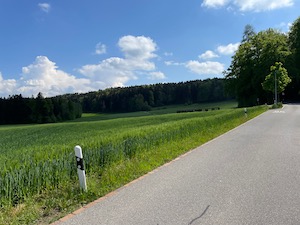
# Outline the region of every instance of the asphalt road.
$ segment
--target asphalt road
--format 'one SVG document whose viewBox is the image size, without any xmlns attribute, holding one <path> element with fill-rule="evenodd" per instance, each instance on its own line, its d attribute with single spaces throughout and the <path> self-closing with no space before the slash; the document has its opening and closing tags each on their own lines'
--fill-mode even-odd
<svg viewBox="0 0 300 225">
<path fill-rule="evenodd" d="M 96 225 L 210 225 L 271 225 L 300 225 L 300 105 L 287 105 L 282 109 L 269 111 L 241 126 L 192 151 L 183 157 L 157 170 L 153 173 L 119 190 L 112 195 L 98 202 L 93 206 L 72 217 L 60 225 L 79 225 L 83 224 Z"/>
</svg>

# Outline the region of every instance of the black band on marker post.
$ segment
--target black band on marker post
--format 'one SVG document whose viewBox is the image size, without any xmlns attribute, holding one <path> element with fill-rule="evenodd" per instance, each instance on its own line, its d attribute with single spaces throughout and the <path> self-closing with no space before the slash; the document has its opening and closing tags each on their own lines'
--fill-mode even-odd
<svg viewBox="0 0 300 225">
<path fill-rule="evenodd" d="M 76 156 L 77 168 L 81 170 L 84 170 L 84 167 L 83 158 L 80 158 Z"/>
</svg>

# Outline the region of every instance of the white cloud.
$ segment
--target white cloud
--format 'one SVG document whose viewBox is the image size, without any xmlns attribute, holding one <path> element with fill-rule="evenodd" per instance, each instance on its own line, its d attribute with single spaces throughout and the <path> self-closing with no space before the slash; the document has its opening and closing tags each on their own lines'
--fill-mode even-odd
<svg viewBox="0 0 300 225">
<path fill-rule="evenodd" d="M 153 72 L 156 68 L 155 64 L 151 60 L 157 56 L 154 53 L 157 49 L 156 43 L 151 38 L 142 36 L 135 37 L 133 36 L 125 36 L 120 38 L 118 44 L 121 50 L 124 54 L 124 58 L 113 57 L 103 60 L 97 64 L 86 65 L 77 70 L 86 78 L 78 78 L 59 69 L 56 65 L 56 63 L 50 60 L 45 56 L 38 56 L 33 63 L 22 68 L 22 72 L 18 80 L 11 79 L 9 80 L 4 80 L 0 72 L 0 96 L 6 96 L 16 94 L 21 94 L 24 96 L 35 96 L 40 92 L 42 92 L 44 96 L 49 97 L 66 93 L 78 93 L 91 91 L 113 87 L 125 86 L 126 83 L 131 80 L 138 79 L 137 74 L 146 74 L 147 78 L 152 79 L 164 79 L 165 75 L 161 72 Z"/>
<path fill-rule="evenodd" d="M 173 53 L 171 52 L 164 52 L 164 55 L 167 56 L 173 56 Z"/>
<path fill-rule="evenodd" d="M 9 95 L 13 95 L 17 84 L 16 85 L 16 80 L 12 79 L 4 80 L 2 76 L 2 74 L 0 71 L 0 96 L 4 96 L 5 97 Z"/>
<path fill-rule="evenodd" d="M 217 54 L 210 50 L 207 51 L 199 56 L 200 59 L 204 59 L 205 60 L 219 57 Z"/>
<path fill-rule="evenodd" d="M 157 47 L 155 42 L 152 39 L 148 37 L 140 36 L 135 37 L 135 36 L 128 35 L 123 37 L 119 39 L 118 46 L 119 46 L 127 59 L 131 59 L 138 60 L 136 59 L 143 60 L 147 60 L 156 57 L 156 55 L 152 52 L 156 51 Z"/>
<path fill-rule="evenodd" d="M 165 63 L 164 61 L 165 65 L 170 66 L 174 64 L 174 62 L 172 61 L 165 61 Z"/>
<path fill-rule="evenodd" d="M 170 66 L 181 66 L 186 64 L 184 63 L 180 63 L 172 61 L 165 61 L 165 63 L 164 61 L 165 65 Z"/>
<path fill-rule="evenodd" d="M 39 3 L 38 5 L 42 11 L 46 12 L 47 13 L 50 11 L 51 7 L 52 6 L 48 3 Z"/>
<path fill-rule="evenodd" d="M 236 52 L 234 51 L 237 51 L 240 44 L 239 42 L 234 44 L 231 43 L 225 46 L 222 45 L 217 48 L 217 50 L 220 54 L 225 55 L 232 55 Z"/>
<path fill-rule="evenodd" d="M 192 72 L 196 74 L 203 75 L 220 75 L 225 69 L 225 65 L 218 62 L 206 61 L 208 62 L 201 62 L 193 60 L 190 61 L 188 61 L 185 66 Z"/>
<path fill-rule="evenodd" d="M 100 42 L 96 45 L 95 54 L 99 55 L 107 53 L 106 52 L 106 45 L 105 45 Z"/>
<path fill-rule="evenodd" d="M 109 58 L 100 62 L 99 64 L 86 65 L 79 69 L 79 72 L 85 76 L 89 77 L 97 86 L 98 84 L 98 89 L 103 89 L 109 87 L 115 87 L 124 86 L 126 82 L 133 79 L 137 79 L 133 71 L 133 67 L 131 62 L 126 61 L 125 59 L 115 57 L 113 58 Z"/>
<path fill-rule="evenodd" d="M 202 4 L 203 7 L 214 8 L 221 7 L 225 5 L 230 1 L 228 0 L 204 0 Z"/>
<path fill-rule="evenodd" d="M 148 78 L 148 79 L 153 80 L 159 80 L 166 79 L 166 77 L 164 73 L 159 71 L 157 72 L 150 72 Z"/>
<path fill-rule="evenodd" d="M 180 63 L 172 61 L 165 61 L 165 64 L 168 66 L 183 66 L 187 68 L 193 73 L 201 75 L 221 75 L 222 73 L 225 69 L 225 65 L 218 62 L 210 61 L 201 62 L 197 60 L 191 60 L 189 61 L 184 63 Z"/>
<path fill-rule="evenodd" d="M 27 66 L 22 68 L 22 72 L 20 80 L 17 81 L 17 86 L 16 93 L 20 93 L 25 96 L 37 95 L 40 92 L 42 92 L 44 96 L 52 96 L 59 95 L 65 93 L 86 92 L 91 90 L 90 83 L 89 79 L 79 79 L 61 70 L 59 70 L 55 63 L 51 61 L 45 56 L 38 56 L 35 61 L 31 64 Z"/>
<path fill-rule="evenodd" d="M 294 0 L 235 0 L 235 4 L 238 5 L 241 11 L 256 11 L 256 12 L 269 10 L 273 10 L 281 8 L 293 6 Z"/>
<path fill-rule="evenodd" d="M 231 6 L 237 7 L 240 11 L 253 11 L 258 12 L 262 11 L 273 10 L 281 8 L 293 6 L 294 2 L 294 0 L 204 0 L 202 4 L 203 7 L 212 8 L 227 6 L 231 8 L 233 8 Z"/>
<path fill-rule="evenodd" d="M 278 29 L 283 32 L 285 32 L 285 33 L 289 31 L 292 25 L 292 23 L 288 22 L 290 23 L 281 22 L 280 24 L 276 25 L 277 29 Z"/>
<path fill-rule="evenodd" d="M 102 61 L 97 64 L 87 65 L 84 66 L 79 69 L 79 72 L 93 81 L 94 85 L 97 85 L 97 89 L 101 88 L 125 86 L 128 81 L 131 80 L 137 79 L 136 72 L 139 71 L 148 71 L 155 70 L 155 64 L 150 60 L 156 56 L 154 53 L 157 49 L 156 43 L 152 39 L 148 37 L 140 36 L 137 37 L 133 36 L 125 36 L 119 39 L 118 45 L 124 54 L 124 58 L 114 57 L 109 58 Z"/>
</svg>

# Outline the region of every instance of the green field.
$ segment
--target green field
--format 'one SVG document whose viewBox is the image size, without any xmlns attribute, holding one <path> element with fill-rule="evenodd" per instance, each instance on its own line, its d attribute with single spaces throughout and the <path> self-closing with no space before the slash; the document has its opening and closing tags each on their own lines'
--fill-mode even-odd
<svg viewBox="0 0 300 225">
<path fill-rule="evenodd" d="M 179 155 L 191 149 L 204 143 L 265 111 L 267 107 L 256 107 L 248 109 L 248 117 L 245 117 L 243 109 L 236 109 L 236 102 L 228 102 L 203 105 L 187 105 L 158 108 L 148 112 L 142 112 L 118 114 L 84 114 L 82 118 L 75 121 L 55 124 L 0 126 L 0 158 L 2 163 L 0 167 L 0 202 L 1 206 L 0 219 L 0 224 L 46 224 L 87 203 L 115 189 L 173 159 Z M 87 175 L 88 192 L 84 193 L 78 187 L 74 149 L 74 145 L 80 145 L 83 150 Z M 179 110 L 196 109 L 209 109 L 209 111 L 185 113 L 175 113 Z M 220 107 L 222 110 L 210 110 L 215 107 Z"/>
</svg>

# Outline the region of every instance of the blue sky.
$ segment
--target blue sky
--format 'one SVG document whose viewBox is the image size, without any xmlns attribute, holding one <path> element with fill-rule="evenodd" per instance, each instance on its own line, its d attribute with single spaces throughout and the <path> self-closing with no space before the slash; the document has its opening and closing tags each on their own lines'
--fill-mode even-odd
<svg viewBox="0 0 300 225">
<path fill-rule="evenodd" d="M 40 1 L 36 0 L 0 0 L 0 98 L 15 94 L 21 94 L 25 96 L 36 96 L 38 92 L 42 92 L 45 96 L 53 96 L 66 93 L 86 92 L 112 87 L 184 81 L 217 77 L 223 77 L 222 72 L 227 69 L 231 61 L 231 57 L 241 41 L 245 25 L 250 24 L 255 28 L 256 32 L 270 28 L 275 28 L 288 33 L 289 25 L 300 16 L 300 3 L 296 0 L 88 0 L 84 1 L 78 0 L 67 1 L 61 0 Z"/>
</svg>

